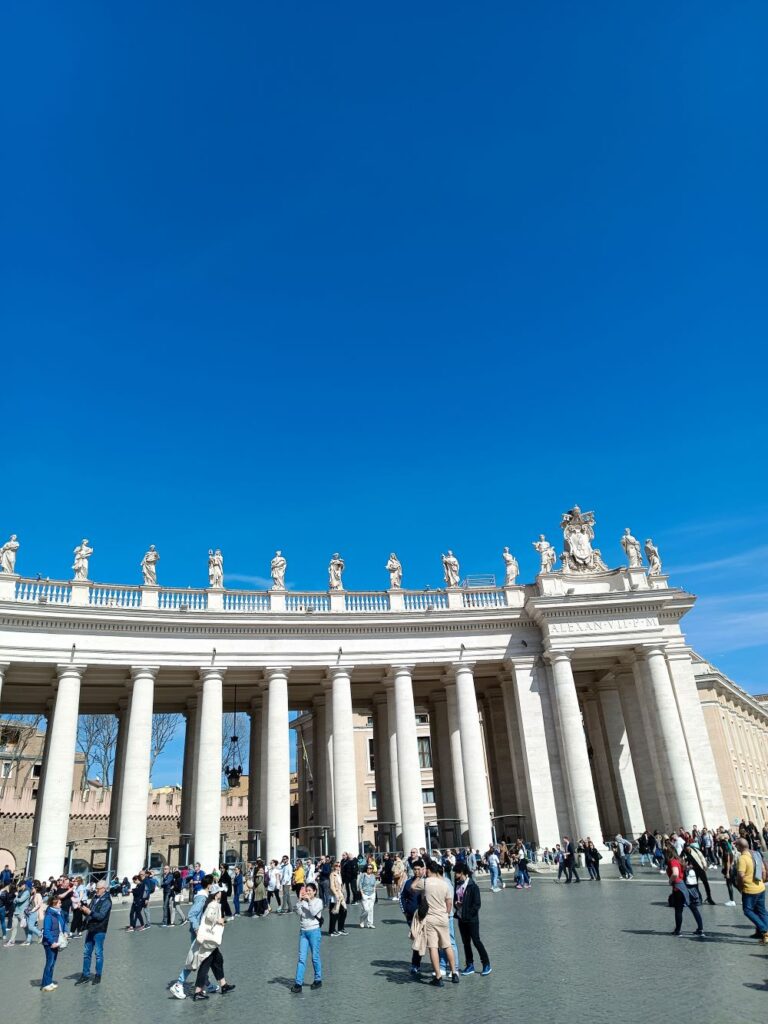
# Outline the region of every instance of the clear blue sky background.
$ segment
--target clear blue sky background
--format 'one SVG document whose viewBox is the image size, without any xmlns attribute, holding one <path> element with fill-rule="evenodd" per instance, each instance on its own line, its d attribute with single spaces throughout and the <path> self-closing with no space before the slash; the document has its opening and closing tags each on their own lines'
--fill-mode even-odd
<svg viewBox="0 0 768 1024">
<path fill-rule="evenodd" d="M 208 547 L 222 546 L 230 585 L 259 585 L 276 546 L 285 551 L 294 588 L 323 588 L 330 553 L 344 553 L 349 588 L 384 588 L 386 556 L 394 548 L 404 562 L 406 586 L 440 584 L 440 551 L 454 547 L 466 572 L 501 571 L 500 548 L 509 543 L 529 581 L 537 565 L 531 542 L 541 531 L 559 543 L 559 514 L 576 502 L 597 512 L 597 543 L 612 565 L 624 561 L 617 541 L 625 525 L 657 542 L 673 581 L 701 595 L 687 625 L 691 641 L 747 689 L 767 691 L 768 616 L 765 456 L 766 239 L 768 232 L 765 47 L 768 11 L 763 3 L 592 4 L 358 4 L 32 3 L 12 5 L 4 20 L 3 240 L 1 285 L 3 472 L 0 531 L 19 533 L 21 573 L 69 577 L 72 547 L 87 535 L 96 549 L 91 568 L 96 580 L 134 582 L 147 544 L 159 546 L 161 583 L 203 585 Z"/>
</svg>

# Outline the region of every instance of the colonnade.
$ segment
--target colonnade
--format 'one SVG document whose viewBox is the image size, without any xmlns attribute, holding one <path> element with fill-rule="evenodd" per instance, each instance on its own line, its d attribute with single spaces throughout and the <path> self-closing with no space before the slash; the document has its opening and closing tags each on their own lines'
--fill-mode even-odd
<svg viewBox="0 0 768 1024">
<path fill-rule="evenodd" d="M 416 705 L 428 704 L 435 754 L 435 776 L 443 816 L 458 821 L 468 844 L 484 849 L 492 838 L 492 810 L 502 804 L 524 817 L 529 835 L 543 845 L 555 844 L 563 833 L 600 839 L 612 829 L 725 823 L 722 797 L 688 655 L 658 643 L 633 646 L 594 689 L 576 681 L 586 662 L 568 647 L 499 661 L 495 678 L 489 682 L 486 664 L 476 679 L 477 662 L 461 660 L 434 668 L 434 680 L 425 683 L 421 672 L 418 699 L 414 695 L 414 663 L 397 663 L 383 669 L 379 685 L 366 684 L 365 703 L 373 717 L 379 819 L 397 824 L 403 850 L 424 845 L 425 824 L 416 722 Z M 248 825 L 252 833 L 261 833 L 261 853 L 278 858 L 290 850 L 289 664 L 254 668 L 248 712 L 251 718 Z M 332 828 L 335 852 L 358 850 L 359 822 L 353 708 L 361 705 L 352 665 L 330 666 L 311 703 L 315 730 L 314 769 L 316 817 Z M 223 695 L 227 667 L 200 667 L 193 695 L 186 697 L 181 834 L 190 837 L 194 859 L 211 868 L 219 858 Z M 110 831 L 117 841 L 116 870 L 121 875 L 134 873 L 145 860 L 155 684 L 160 664 L 127 666 L 127 696 L 120 704 Z M 50 707 L 43 775 L 37 799 L 35 874 L 46 877 L 61 870 L 66 846 L 81 687 L 87 664 L 74 662 L 57 666 L 54 697 Z"/>
</svg>

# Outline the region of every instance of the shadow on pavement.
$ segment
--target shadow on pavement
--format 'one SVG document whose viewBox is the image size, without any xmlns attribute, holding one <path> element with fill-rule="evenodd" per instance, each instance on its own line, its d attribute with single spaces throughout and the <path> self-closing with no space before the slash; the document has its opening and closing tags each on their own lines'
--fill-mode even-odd
<svg viewBox="0 0 768 1024">
<path fill-rule="evenodd" d="M 724 933 L 710 931 L 709 929 L 705 929 L 705 938 L 700 939 L 692 932 L 683 932 L 681 938 L 687 938 L 706 943 L 718 942 L 742 945 L 747 945 L 749 940 L 732 936 Z M 666 936 L 673 937 L 672 933 L 668 931 L 662 931 L 650 929 L 624 929 L 624 934 L 631 934 L 653 936 Z"/>
<path fill-rule="evenodd" d="M 291 988 L 294 983 L 294 978 L 282 977 L 275 977 L 269 981 L 269 984 L 276 985 L 280 985 L 289 989 Z"/>
<path fill-rule="evenodd" d="M 421 979 L 420 976 L 414 976 L 409 973 L 408 965 L 400 960 L 375 960 L 371 962 L 371 966 L 379 969 L 374 972 L 375 976 L 382 977 L 388 982 L 404 985 L 415 984 L 419 984 Z"/>
</svg>

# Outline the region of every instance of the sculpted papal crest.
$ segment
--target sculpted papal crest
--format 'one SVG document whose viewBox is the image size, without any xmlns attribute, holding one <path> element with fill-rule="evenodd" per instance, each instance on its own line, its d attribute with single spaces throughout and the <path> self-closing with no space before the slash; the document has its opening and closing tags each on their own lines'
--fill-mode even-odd
<svg viewBox="0 0 768 1024">
<path fill-rule="evenodd" d="M 561 526 L 564 532 L 565 550 L 561 556 L 564 572 L 575 573 L 591 573 L 608 571 L 608 568 L 600 556 L 600 550 L 591 548 L 594 537 L 594 512 L 581 512 L 579 506 L 575 506 L 563 515 Z"/>
</svg>

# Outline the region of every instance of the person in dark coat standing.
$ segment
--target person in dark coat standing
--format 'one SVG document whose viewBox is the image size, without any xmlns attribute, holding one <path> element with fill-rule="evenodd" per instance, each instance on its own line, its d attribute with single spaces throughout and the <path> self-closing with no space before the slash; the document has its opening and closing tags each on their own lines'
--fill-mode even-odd
<svg viewBox="0 0 768 1024">
<path fill-rule="evenodd" d="M 480 957 L 482 966 L 481 975 L 488 976 L 492 970 L 486 949 L 480 938 L 479 929 L 479 913 L 481 905 L 481 897 L 479 888 L 470 875 L 466 865 L 457 863 L 455 868 L 454 915 L 457 920 L 464 947 L 466 965 L 461 974 L 467 976 L 475 973 L 472 945 L 473 943 Z"/>
<path fill-rule="evenodd" d="M 112 901 L 108 891 L 106 880 L 102 879 L 97 882 L 95 895 L 89 906 L 83 906 L 82 910 L 87 919 L 82 972 L 81 976 L 75 984 L 80 985 L 90 981 L 91 960 L 95 951 L 95 973 L 93 977 L 93 984 L 100 984 L 103 970 L 103 949 L 112 907 Z"/>
</svg>

